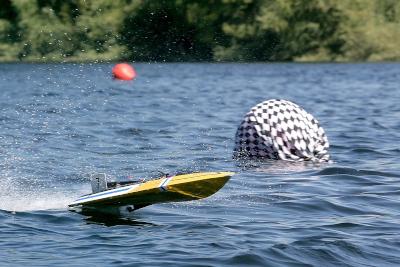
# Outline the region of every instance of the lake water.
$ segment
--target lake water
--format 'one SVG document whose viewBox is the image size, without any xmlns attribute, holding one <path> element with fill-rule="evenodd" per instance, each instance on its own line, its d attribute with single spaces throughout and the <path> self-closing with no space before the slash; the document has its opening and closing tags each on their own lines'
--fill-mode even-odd
<svg viewBox="0 0 400 267">
<path fill-rule="evenodd" d="M 115 81 L 111 77 L 111 64 L 0 64 L 0 266 L 400 266 L 400 64 L 135 64 L 138 76 L 134 82 Z M 270 98 L 286 99 L 297 103 L 318 119 L 329 137 L 332 164 L 293 163 L 278 161 L 254 162 L 237 162 L 232 159 L 235 132 L 243 116 L 255 104 Z M 127 176 L 150 177 L 157 175 L 157 171 L 171 173 L 185 171 L 236 171 L 236 175 L 214 196 L 200 201 L 153 205 L 122 218 L 98 215 L 86 215 L 68 211 L 67 204 L 83 194 L 90 192 L 89 173 L 104 172 L 122 178 Z"/>
</svg>

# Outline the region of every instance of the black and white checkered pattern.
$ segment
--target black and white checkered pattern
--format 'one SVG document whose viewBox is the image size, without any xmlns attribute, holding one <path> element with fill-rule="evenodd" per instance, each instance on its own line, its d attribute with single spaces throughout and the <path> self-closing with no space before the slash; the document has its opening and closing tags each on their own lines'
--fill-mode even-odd
<svg viewBox="0 0 400 267">
<path fill-rule="evenodd" d="M 329 161 L 329 156 L 328 151 L 329 143 L 324 131 L 317 121 L 313 116 L 297 105 L 289 101 L 283 100 L 272 99 L 263 102 L 253 107 L 246 115 L 238 129 L 236 134 L 234 154 L 235 157 L 243 157 L 277 159 L 299 161 L 309 160 L 314 161 Z"/>
</svg>

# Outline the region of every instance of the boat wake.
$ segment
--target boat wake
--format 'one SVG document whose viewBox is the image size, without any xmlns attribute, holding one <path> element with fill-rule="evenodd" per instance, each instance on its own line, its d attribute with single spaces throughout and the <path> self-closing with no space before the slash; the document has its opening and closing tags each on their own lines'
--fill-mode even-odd
<svg viewBox="0 0 400 267">
<path fill-rule="evenodd" d="M 15 178 L 7 177 L 2 177 L 0 180 L 0 210 L 3 210 L 11 212 L 20 212 L 44 210 L 56 210 L 67 209 L 67 205 L 77 197 L 87 190 L 86 188 L 76 188 L 67 190 L 63 189 L 65 187 L 57 187 L 31 186 L 27 186 L 22 183 L 16 183 Z"/>
</svg>

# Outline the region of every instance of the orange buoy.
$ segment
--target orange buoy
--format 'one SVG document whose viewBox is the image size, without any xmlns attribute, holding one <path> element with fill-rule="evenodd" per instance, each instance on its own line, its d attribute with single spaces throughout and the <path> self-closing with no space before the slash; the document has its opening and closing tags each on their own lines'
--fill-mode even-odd
<svg viewBox="0 0 400 267">
<path fill-rule="evenodd" d="M 136 76 L 136 72 L 132 66 L 126 63 L 119 63 L 114 66 L 112 70 L 112 75 L 113 73 L 114 78 L 122 80 L 131 80 L 135 78 Z"/>
</svg>

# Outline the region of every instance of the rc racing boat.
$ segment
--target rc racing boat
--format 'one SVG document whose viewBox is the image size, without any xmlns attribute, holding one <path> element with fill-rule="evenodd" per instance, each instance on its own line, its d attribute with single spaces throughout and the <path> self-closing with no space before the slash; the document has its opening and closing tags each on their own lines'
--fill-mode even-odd
<svg viewBox="0 0 400 267">
<path fill-rule="evenodd" d="M 222 188 L 234 173 L 232 172 L 200 172 L 198 173 L 184 174 L 172 176 L 166 175 L 160 178 L 143 182 L 132 181 L 114 182 L 107 182 L 107 176 L 104 174 L 96 174 L 91 177 L 92 193 L 81 197 L 69 204 L 70 209 L 80 208 L 84 209 L 99 210 L 116 209 L 130 212 L 153 204 L 160 203 L 186 201 L 202 199 L 212 195 Z"/>
</svg>

